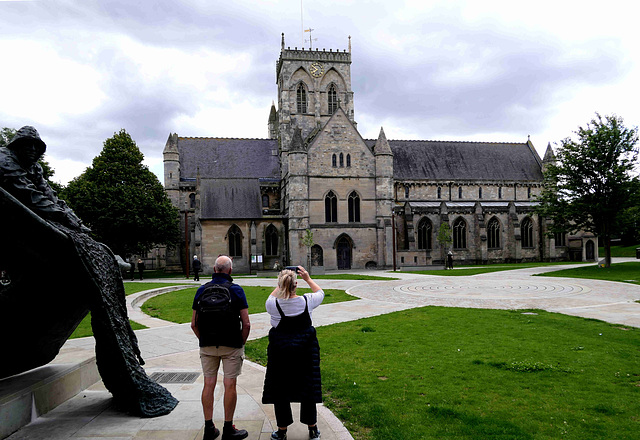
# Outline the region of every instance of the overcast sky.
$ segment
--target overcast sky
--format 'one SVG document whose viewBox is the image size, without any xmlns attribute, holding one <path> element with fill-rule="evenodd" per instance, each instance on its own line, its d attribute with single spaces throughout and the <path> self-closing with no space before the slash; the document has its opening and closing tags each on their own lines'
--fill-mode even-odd
<svg viewBox="0 0 640 440">
<path fill-rule="evenodd" d="M 81 173 L 101 150 L 105 140 L 124 127 L 145 155 L 145 163 L 162 179 L 162 151 L 170 133 L 189 136 L 266 138 L 270 105 L 276 99 L 275 64 L 280 52 L 281 33 L 285 33 L 285 46 L 300 48 L 309 34 L 301 31 L 312 27 L 313 48 L 347 50 L 349 35 L 352 39 L 352 82 L 357 126 L 364 138 L 377 138 L 381 126 L 389 139 L 414 139 L 513 142 L 525 142 L 528 135 L 542 156 L 548 142 L 559 142 L 599 113 L 620 115 L 629 127 L 640 125 L 640 49 L 639 6 L 633 1 L 515 1 L 289 0 L 190 0 L 150 1 L 113 0 L 0 1 L 0 127 L 36 126 L 48 148 L 46 157 L 56 172 L 54 179 L 64 184 Z"/>
</svg>

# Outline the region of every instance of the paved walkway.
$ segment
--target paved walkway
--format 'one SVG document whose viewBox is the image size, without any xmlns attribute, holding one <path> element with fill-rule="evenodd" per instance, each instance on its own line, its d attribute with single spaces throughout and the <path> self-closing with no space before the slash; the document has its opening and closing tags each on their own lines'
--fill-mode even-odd
<svg viewBox="0 0 640 440">
<path fill-rule="evenodd" d="M 393 281 L 318 280 L 322 288 L 344 289 L 361 300 L 323 305 L 314 311 L 314 325 L 319 326 L 359 319 L 425 305 L 501 309 L 534 308 L 640 327 L 640 285 L 538 276 L 531 275 L 558 270 L 558 266 L 515 270 L 465 277 L 446 277 L 367 271 L 362 273 L 401 278 Z M 112 409 L 110 395 L 100 382 L 18 431 L 7 439 L 84 439 L 104 437 L 114 440 L 137 439 L 201 439 L 203 425 L 200 398 L 202 379 L 201 375 L 191 384 L 164 384 L 181 402 L 170 415 L 151 419 L 144 419 L 127 416 Z M 136 332 L 148 373 L 165 372 L 200 372 L 197 342 L 188 324 L 175 324 L 145 316 L 138 307 L 147 298 L 162 291 L 131 294 L 127 299 L 130 318 L 150 328 Z M 267 439 L 276 425 L 272 405 L 261 405 L 261 396 L 265 368 L 247 361 L 238 382 L 238 403 L 235 419 L 236 426 L 249 430 L 249 439 Z M 94 338 L 68 340 L 55 362 L 60 364 L 77 362 L 93 356 Z M 319 426 L 324 440 L 352 438 L 342 424 L 324 406 L 319 406 Z M 266 313 L 250 315 L 252 326 L 250 339 L 264 337 L 269 329 L 269 319 Z M 305 426 L 295 422 L 289 429 L 289 440 L 308 439 Z M 275 286 L 276 279 L 237 278 L 238 284 Z M 221 389 L 217 387 L 214 418 L 217 425 L 221 425 L 222 418 Z M 186 285 L 201 284 L 185 280 Z M 165 282 L 169 280 L 145 280 Z"/>
</svg>

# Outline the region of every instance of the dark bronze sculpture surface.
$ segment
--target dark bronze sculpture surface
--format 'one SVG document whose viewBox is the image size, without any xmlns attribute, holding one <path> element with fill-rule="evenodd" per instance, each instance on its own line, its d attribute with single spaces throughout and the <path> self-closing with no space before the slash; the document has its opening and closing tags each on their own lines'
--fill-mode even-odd
<svg viewBox="0 0 640 440">
<path fill-rule="evenodd" d="M 0 379 L 49 363 L 90 309 L 96 346 L 96 361 L 104 384 L 119 405 L 140 416 L 153 417 L 171 412 L 178 402 L 169 392 L 146 375 L 137 340 L 128 320 L 123 282 L 117 261 L 107 246 L 92 239 L 88 230 L 67 205 L 57 197 L 45 180 L 37 161 L 44 153 L 46 146 L 35 129 L 28 126 L 20 129 L 9 145 L 0 148 L 0 230 L 3 236 L 0 246 L 0 352 L 4 354 L 0 367 Z"/>
</svg>

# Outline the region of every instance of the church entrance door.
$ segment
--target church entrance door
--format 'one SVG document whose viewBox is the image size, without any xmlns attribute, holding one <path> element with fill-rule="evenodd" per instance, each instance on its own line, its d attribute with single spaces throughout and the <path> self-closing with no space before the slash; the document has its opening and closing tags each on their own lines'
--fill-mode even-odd
<svg viewBox="0 0 640 440">
<path fill-rule="evenodd" d="M 351 267 L 352 250 L 350 241 L 346 237 L 342 236 L 338 241 L 337 246 L 337 257 L 338 269 L 350 269 Z"/>
<path fill-rule="evenodd" d="M 586 244 L 586 260 L 589 261 L 594 261 L 595 259 L 595 247 L 593 241 L 589 240 Z"/>
</svg>

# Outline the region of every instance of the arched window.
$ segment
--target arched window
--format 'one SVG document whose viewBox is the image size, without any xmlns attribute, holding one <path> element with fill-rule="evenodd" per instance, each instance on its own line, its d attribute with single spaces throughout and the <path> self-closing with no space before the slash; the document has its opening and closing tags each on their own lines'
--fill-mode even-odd
<svg viewBox="0 0 640 440">
<path fill-rule="evenodd" d="M 405 186 L 404 190 L 405 194 L 405 199 L 409 199 L 409 186 Z"/>
<path fill-rule="evenodd" d="M 306 113 L 307 111 L 307 95 L 306 90 L 303 84 L 302 83 L 298 85 L 297 92 L 296 97 L 297 95 L 297 112 L 300 113 Z"/>
<path fill-rule="evenodd" d="M 421 219 L 418 225 L 418 249 L 423 250 L 428 250 L 432 248 L 432 224 L 426 217 Z"/>
<path fill-rule="evenodd" d="M 462 199 L 463 191 L 462 192 L 462 187 L 458 187 L 458 198 L 461 199 Z"/>
<path fill-rule="evenodd" d="M 355 222 L 360 222 L 360 199 L 357 193 L 354 191 L 349 195 L 348 202 L 348 214 L 350 223 Z"/>
<path fill-rule="evenodd" d="M 194 193 L 190 193 L 192 194 L 189 194 L 189 199 L 190 209 L 195 209 L 196 205 L 196 196 Z"/>
<path fill-rule="evenodd" d="M 265 208 L 269 208 L 269 197 L 267 194 L 263 194 L 262 197 L 262 207 Z"/>
<path fill-rule="evenodd" d="M 502 199 L 502 187 L 499 187 L 498 190 L 498 198 L 501 199 Z"/>
<path fill-rule="evenodd" d="M 228 232 L 229 254 L 230 257 L 242 257 L 242 234 L 240 230 L 237 225 L 232 225 Z"/>
<path fill-rule="evenodd" d="M 487 234 L 488 248 L 492 249 L 500 248 L 501 225 L 497 218 L 493 217 L 489 222 L 487 226 Z"/>
<path fill-rule="evenodd" d="M 529 198 L 530 200 L 531 196 L 531 187 L 528 187 L 527 190 L 527 198 Z"/>
<path fill-rule="evenodd" d="M 338 106 L 337 92 L 335 87 L 333 84 L 329 87 L 328 94 L 328 110 L 329 114 L 333 114 L 337 110 Z"/>
<path fill-rule="evenodd" d="M 325 198 L 325 221 L 328 223 L 337 222 L 337 197 L 333 191 L 329 191 Z"/>
<path fill-rule="evenodd" d="M 270 224 L 265 231 L 265 239 L 266 255 L 271 256 L 278 255 L 278 244 L 279 238 L 277 229 L 274 225 Z"/>
<path fill-rule="evenodd" d="M 453 228 L 453 245 L 454 249 L 466 249 L 466 223 L 461 217 L 455 221 Z"/>
<path fill-rule="evenodd" d="M 566 236 L 564 232 L 555 232 L 554 235 L 555 246 L 558 247 L 562 247 L 566 246 Z"/>
<path fill-rule="evenodd" d="M 339 157 L 339 161 L 340 167 L 344 167 L 344 157 L 343 153 L 340 153 Z"/>
<path fill-rule="evenodd" d="M 478 195 L 479 199 L 482 199 L 482 187 L 479 187 L 479 190 Z"/>
<path fill-rule="evenodd" d="M 336 154 L 333 154 L 332 157 L 332 167 L 337 167 L 337 158 Z"/>
<path fill-rule="evenodd" d="M 521 226 L 521 243 L 523 248 L 530 248 L 534 247 L 533 238 L 533 223 L 529 217 L 527 217 L 522 221 Z"/>
<path fill-rule="evenodd" d="M 441 189 L 442 189 L 441 187 L 437 187 L 437 198 L 440 199 L 441 197 Z"/>
<path fill-rule="evenodd" d="M 349 167 L 351 166 L 351 158 L 350 154 L 347 154 L 346 159 L 346 166 Z"/>
</svg>

